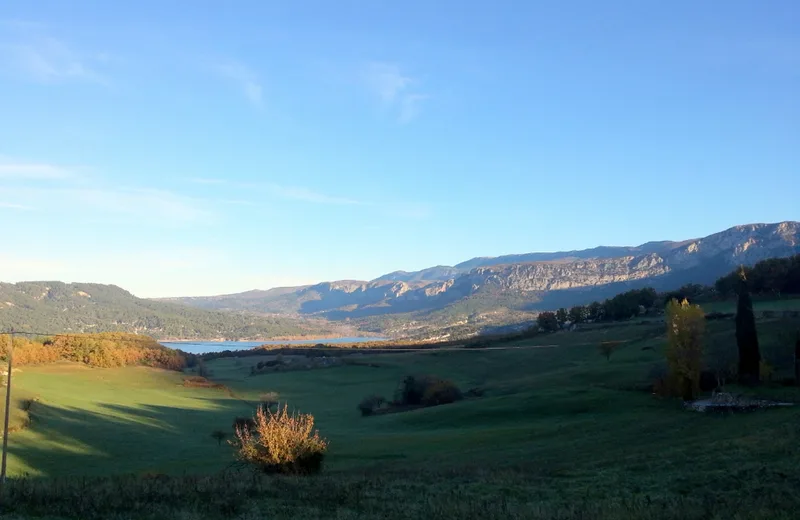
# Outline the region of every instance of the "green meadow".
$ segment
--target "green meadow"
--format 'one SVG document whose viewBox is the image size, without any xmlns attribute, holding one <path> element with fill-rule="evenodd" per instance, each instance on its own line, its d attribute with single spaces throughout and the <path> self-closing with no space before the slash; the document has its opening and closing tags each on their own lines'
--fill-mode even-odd
<svg viewBox="0 0 800 520">
<path fill-rule="evenodd" d="M 800 455 L 800 406 L 729 415 L 709 415 L 685 410 L 680 401 L 652 395 L 652 373 L 663 361 L 663 322 L 646 320 L 587 326 L 578 331 L 557 333 L 480 348 L 345 356 L 329 367 L 251 374 L 251 366 L 272 356 L 219 359 L 206 364 L 219 388 L 185 387 L 182 373 L 138 367 L 107 369 L 65 363 L 23 367 L 14 374 L 14 429 L 9 442 L 10 475 L 55 478 L 11 480 L 10 492 L 20 504 L 9 513 L 71 516 L 75 511 L 66 499 L 80 480 L 87 495 L 81 517 L 156 518 L 180 515 L 184 518 L 256 518 L 267 514 L 280 518 L 417 518 L 790 518 L 792 509 L 800 506 Z M 234 417 L 251 415 L 262 394 L 274 392 L 292 408 L 314 415 L 319 432 L 331 442 L 322 475 L 310 478 L 258 477 L 232 466 L 233 449 L 210 438 L 218 428 L 231 434 Z M 431 374 L 451 379 L 464 391 L 474 389 L 482 396 L 440 406 L 362 418 L 356 406 L 363 397 L 377 393 L 390 399 L 399 382 L 408 374 Z M 779 383 L 792 375 L 793 334 L 800 326 L 796 317 L 761 319 L 758 324 L 764 357 L 773 363 L 772 382 L 754 391 L 730 387 L 731 392 L 750 392 L 791 402 L 800 402 L 800 389 Z M 708 321 L 708 356 L 728 355 L 736 351 L 732 320 Z M 609 360 L 601 356 L 597 347 L 601 341 L 622 341 Z M 136 493 L 145 493 L 154 510 L 135 509 Z M 117 476 L 119 481 L 74 478 Z M 22 411 L 24 401 L 34 399 L 29 412 Z"/>
</svg>

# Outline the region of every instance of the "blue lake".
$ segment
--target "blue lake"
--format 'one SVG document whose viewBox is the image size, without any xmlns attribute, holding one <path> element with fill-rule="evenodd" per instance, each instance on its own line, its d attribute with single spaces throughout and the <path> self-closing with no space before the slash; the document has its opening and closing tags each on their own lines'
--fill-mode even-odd
<svg viewBox="0 0 800 520">
<path fill-rule="evenodd" d="M 208 342 L 196 341 L 174 342 L 159 342 L 164 346 L 175 349 L 179 349 L 185 352 L 199 354 L 229 350 L 243 350 L 252 348 L 263 345 L 292 345 L 315 344 L 319 343 L 328 344 L 357 343 L 373 341 L 382 341 L 386 339 L 382 337 L 346 337 L 342 338 L 329 338 L 302 340 L 295 340 L 251 341 L 226 341 Z"/>
</svg>

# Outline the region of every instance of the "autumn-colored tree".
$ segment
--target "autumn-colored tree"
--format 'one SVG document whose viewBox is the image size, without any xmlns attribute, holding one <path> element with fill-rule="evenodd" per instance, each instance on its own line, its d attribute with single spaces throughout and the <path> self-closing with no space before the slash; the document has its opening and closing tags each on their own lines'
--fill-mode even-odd
<svg viewBox="0 0 800 520">
<path fill-rule="evenodd" d="M 739 352 L 739 379 L 742 384 L 757 384 L 760 380 L 760 373 L 761 359 L 752 301 L 747 283 L 745 271 L 741 270 L 738 291 L 737 313 L 735 318 L 737 347 Z"/>
<path fill-rule="evenodd" d="M 686 299 L 681 302 L 673 299 L 666 308 L 667 347 L 666 356 L 670 372 L 669 376 L 676 386 L 675 391 L 679 392 L 683 399 L 690 400 L 694 398 L 699 391 L 699 385 L 703 356 L 705 325 L 705 314 L 699 305 L 690 305 Z"/>
<path fill-rule="evenodd" d="M 30 339 L 23 337 L 14 337 L 14 362 L 20 365 L 44 364 L 62 360 L 72 361 L 98 367 L 119 367 L 131 365 L 141 365 L 181 371 L 186 365 L 186 357 L 180 352 L 164 347 L 150 337 L 126 333 L 97 333 L 95 334 L 73 334 L 57 336 L 50 338 Z"/>
</svg>

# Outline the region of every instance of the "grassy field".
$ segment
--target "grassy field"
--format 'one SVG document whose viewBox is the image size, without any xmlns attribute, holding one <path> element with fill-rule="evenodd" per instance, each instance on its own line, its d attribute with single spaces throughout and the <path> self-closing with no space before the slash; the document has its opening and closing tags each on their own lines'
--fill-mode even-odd
<svg viewBox="0 0 800 520">
<path fill-rule="evenodd" d="M 161 473 L 206 472 L 211 468 L 217 469 L 230 462 L 230 453 L 224 448 L 219 449 L 209 433 L 215 429 L 230 429 L 233 416 L 250 414 L 252 407 L 219 390 L 188 388 L 183 386 L 181 373 L 140 367 L 100 369 L 73 363 L 59 363 L 44 366 L 25 366 L 14 372 L 12 397 L 15 404 L 9 447 L 9 474 L 47 476 Z M 28 417 L 22 410 L 22 401 L 35 399 L 29 410 L 30 424 L 21 428 Z"/>
<path fill-rule="evenodd" d="M 754 311 L 758 313 L 766 311 L 778 312 L 789 311 L 800 311 L 800 299 L 795 296 L 789 297 L 783 299 L 765 298 L 760 298 L 755 295 L 753 303 Z M 728 300 L 726 301 L 716 301 L 702 304 L 702 307 L 708 312 L 736 313 L 736 300 Z"/>
<path fill-rule="evenodd" d="M 264 515 L 304 518 L 781 518 L 789 518 L 800 502 L 796 490 L 800 484 L 800 407 L 725 416 L 710 416 L 684 410 L 679 402 L 651 395 L 649 371 L 662 362 L 663 326 L 658 320 L 594 326 L 501 345 L 504 349 L 427 351 L 396 354 L 355 354 L 332 367 L 250 375 L 250 366 L 267 358 L 221 359 L 208 363 L 213 379 L 227 389 L 200 389 L 183 387 L 181 374 L 141 368 L 91 369 L 75 365 L 25 367 L 15 378 L 15 399 L 36 397 L 30 426 L 10 435 L 11 473 L 54 476 L 162 473 L 175 477 L 92 483 L 80 516 L 132 518 L 179 515 L 184 518 L 254 518 Z M 233 417 L 249 414 L 264 392 L 277 392 L 283 401 L 315 416 L 320 432 L 331 441 L 323 475 L 308 479 L 260 478 L 234 473 L 218 476 L 232 461 L 231 449 L 210 439 L 212 429 L 229 429 Z M 454 404 L 363 418 L 355 407 L 366 394 L 378 393 L 390 398 L 400 380 L 408 374 L 432 374 L 453 379 L 462 389 L 481 388 L 485 395 Z M 794 333 L 800 321 L 780 318 L 758 322 L 764 356 L 776 365 L 775 379 L 790 375 Z M 31 481 L 20 481 L 13 490 L 23 512 L 77 511 L 65 499 L 80 491 L 72 480 L 40 491 Z M 732 320 L 708 322 L 708 347 L 713 356 L 735 354 Z M 800 403 L 800 389 L 768 384 L 758 393 Z M 598 343 L 611 340 L 624 341 L 608 361 L 598 353 Z M 143 492 L 156 512 L 146 513 L 136 502 Z"/>
</svg>

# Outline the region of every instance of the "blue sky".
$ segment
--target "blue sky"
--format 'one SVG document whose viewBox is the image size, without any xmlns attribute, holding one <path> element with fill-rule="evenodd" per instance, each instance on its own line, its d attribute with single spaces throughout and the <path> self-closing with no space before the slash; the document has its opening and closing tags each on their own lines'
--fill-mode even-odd
<svg viewBox="0 0 800 520">
<path fill-rule="evenodd" d="M 701 236 L 738 224 L 798 219 L 800 162 L 800 5 L 795 1 L 636 2 L 632 1 L 352 1 L 232 2 L 202 1 L 74 2 L 10 0 L 0 10 L 0 217 L 0 280 L 49 279 L 114 283 L 142 296 L 201 295 L 346 278 L 369 279 L 389 271 L 456 263 L 475 256 L 582 248 Z"/>
</svg>

